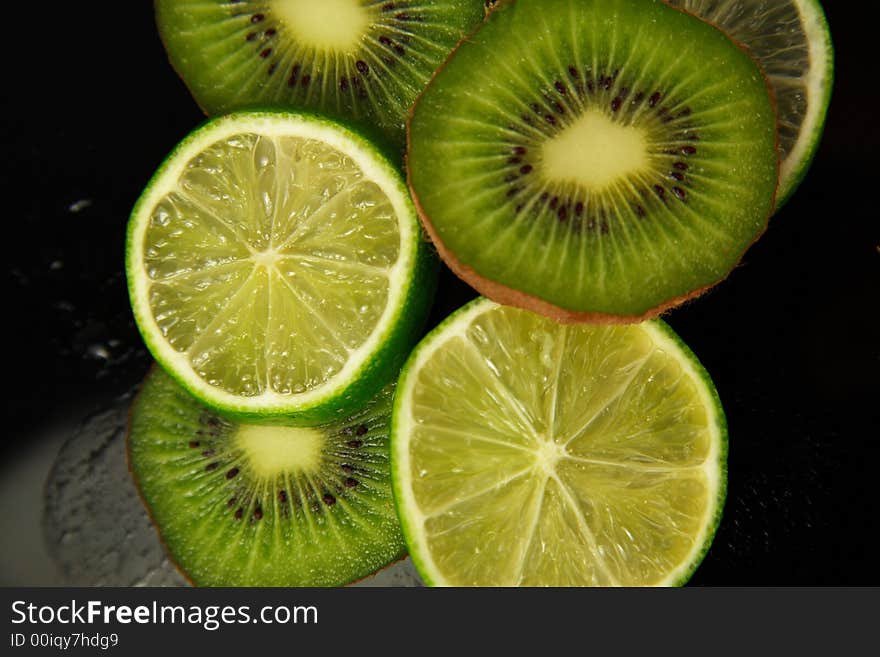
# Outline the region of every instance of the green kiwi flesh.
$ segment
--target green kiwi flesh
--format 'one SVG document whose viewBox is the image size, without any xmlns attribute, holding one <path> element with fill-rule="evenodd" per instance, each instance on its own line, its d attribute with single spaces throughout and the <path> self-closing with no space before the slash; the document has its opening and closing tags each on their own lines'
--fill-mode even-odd
<svg viewBox="0 0 880 657">
<path fill-rule="evenodd" d="M 155 0 L 157 24 L 171 62 L 201 107 L 211 115 L 251 106 L 275 106 L 296 107 L 360 125 L 402 149 L 405 115 L 413 100 L 459 40 L 479 24 L 485 14 L 484 0 Z"/>
<path fill-rule="evenodd" d="M 200 404 L 158 367 L 153 367 L 132 407 L 128 441 L 129 464 L 143 499 L 172 560 L 194 584 L 205 586 L 341 586 L 369 575 L 405 554 L 405 546 L 395 511 L 390 483 L 388 431 L 393 384 L 387 387 L 366 406 L 347 420 L 312 428 L 302 428 L 238 424 L 218 416 Z"/>
<path fill-rule="evenodd" d="M 778 175 L 774 111 L 763 74 L 752 59 L 719 30 L 658 0 L 519 0 L 499 3 L 481 27 L 456 50 L 416 102 L 408 123 L 407 177 L 424 224 L 449 267 L 486 296 L 569 321 L 633 321 L 658 314 L 722 281 L 764 230 L 773 208 Z"/>
</svg>

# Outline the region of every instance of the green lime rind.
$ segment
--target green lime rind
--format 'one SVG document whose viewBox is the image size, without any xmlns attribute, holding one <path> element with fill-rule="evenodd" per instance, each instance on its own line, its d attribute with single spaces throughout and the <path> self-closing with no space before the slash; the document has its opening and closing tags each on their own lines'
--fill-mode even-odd
<svg viewBox="0 0 880 657">
<path fill-rule="evenodd" d="M 411 559 L 422 580 L 429 586 L 449 586 L 432 566 L 428 548 L 418 539 L 421 535 L 415 525 L 420 520 L 417 515 L 408 513 L 406 504 L 411 503 L 411 496 L 406 487 L 408 474 L 404 470 L 410 459 L 401 452 L 408 447 L 408 442 L 401 437 L 401 426 L 406 396 L 418 374 L 417 364 L 436 342 L 444 339 L 447 333 L 459 333 L 459 327 L 468 325 L 471 319 L 489 308 L 497 307 L 496 302 L 480 297 L 468 303 L 450 315 L 425 336 L 412 352 L 402 368 L 395 395 L 391 423 L 391 473 L 395 504 Z M 693 381 L 699 383 L 700 393 L 704 395 L 704 406 L 711 415 L 711 427 L 716 431 L 715 460 L 717 467 L 717 485 L 710 508 L 706 511 L 702 534 L 694 541 L 695 549 L 660 585 L 665 586 L 683 586 L 690 580 L 708 553 L 722 518 L 727 495 L 727 466 L 729 437 L 726 419 L 720 398 L 710 376 L 693 352 L 665 322 L 656 318 L 641 324 L 654 330 L 654 337 L 665 341 L 669 347 L 679 351 L 678 362 L 689 369 Z"/>
<path fill-rule="evenodd" d="M 703 383 L 702 390 L 710 396 L 715 423 L 719 436 L 718 464 L 719 468 L 719 484 L 710 521 L 708 522 L 700 550 L 678 574 L 677 578 L 669 582 L 669 586 L 683 586 L 690 580 L 706 556 L 713 542 L 722 518 L 727 496 L 728 476 L 729 433 L 725 414 L 719 394 L 708 372 L 691 349 L 667 323 L 659 319 L 651 321 L 655 328 L 680 350 L 684 361 L 690 368 L 696 380 Z"/>
<path fill-rule="evenodd" d="M 234 113 L 206 120 L 179 143 L 159 166 L 133 208 L 128 224 L 125 251 L 125 265 L 130 301 L 137 327 L 156 362 L 193 396 L 219 412 L 238 421 L 295 425 L 314 425 L 345 417 L 371 399 L 381 388 L 395 377 L 409 350 L 420 337 L 436 291 L 438 260 L 422 231 L 402 177 L 389 159 L 355 129 L 317 115 L 269 108 Z M 256 404 L 217 389 L 200 380 L 193 370 L 180 367 L 176 353 L 164 339 L 149 307 L 142 259 L 143 247 L 141 240 L 151 209 L 190 159 L 200 151 L 200 146 L 212 144 L 212 136 L 245 132 L 262 121 L 271 122 L 288 121 L 336 138 L 366 163 L 381 177 L 383 191 L 393 197 L 401 235 L 398 276 L 390 282 L 388 303 L 395 305 L 383 318 L 369 339 L 373 346 L 343 379 L 337 376 L 308 394 L 307 402 L 301 396 L 293 395 L 279 403 Z"/>
<path fill-rule="evenodd" d="M 814 47 L 819 48 L 818 52 L 824 55 L 822 64 L 815 69 L 822 72 L 821 82 L 814 90 L 816 94 L 810 99 L 818 109 L 808 137 L 803 137 L 802 153 L 795 161 L 783 163 L 780 176 L 780 184 L 777 196 L 777 209 L 781 208 L 792 196 L 806 177 L 820 145 L 832 96 L 835 76 L 834 68 L 835 52 L 830 30 L 823 7 L 817 0 L 804 0 L 805 8 L 809 8 L 811 12 L 810 17 L 816 39 L 810 39 L 811 53 Z"/>
<path fill-rule="evenodd" d="M 338 497 L 331 507 L 319 500 L 324 488 L 318 488 L 316 503 L 307 511 L 294 503 L 300 485 L 291 483 L 295 475 L 280 476 L 271 481 L 263 479 L 253 489 L 261 504 L 262 514 L 258 522 L 250 519 L 254 503 L 239 498 L 233 506 L 227 504 L 236 483 L 248 475 L 247 463 L 240 458 L 236 462 L 242 472 L 232 479 L 226 478 L 227 465 L 208 471 L 205 465 L 215 459 L 222 461 L 236 453 L 229 446 L 240 425 L 214 419 L 212 411 L 193 398 L 160 368 L 154 367 L 145 379 L 132 405 L 126 447 L 129 467 L 146 508 L 171 561 L 191 583 L 200 586 L 341 586 L 360 580 L 404 557 L 406 550 L 392 500 L 388 458 L 391 387 L 386 388 L 348 421 L 371 425 L 357 452 L 372 471 L 367 483 L 351 489 L 339 484 L 327 489 Z M 335 444 L 327 446 L 324 459 L 345 458 L 346 424 L 338 422 L 316 428 Z M 211 431 L 220 432 L 223 447 L 208 458 L 201 452 L 212 438 Z M 238 520 L 234 516 L 238 503 L 247 510 Z M 279 501 L 277 489 L 286 489 L 287 497 Z M 323 467 L 321 472 L 333 475 L 334 467 Z"/>
<path fill-rule="evenodd" d="M 779 134 L 780 174 L 777 195 L 777 209 L 786 203 L 806 176 L 821 141 L 834 83 L 834 49 L 828 23 L 821 3 L 817 0 L 786 0 L 775 4 L 757 1 L 664 0 L 671 6 L 699 17 L 727 34 L 755 59 L 765 73 L 767 83 L 777 106 L 777 123 Z M 801 64 L 807 65 L 800 78 L 804 92 L 794 96 L 799 81 L 795 74 Z M 790 136 L 782 138 L 782 132 L 790 133 L 795 124 L 799 128 L 792 144 Z M 805 49 L 806 63 L 800 59 L 801 49 Z"/>
</svg>

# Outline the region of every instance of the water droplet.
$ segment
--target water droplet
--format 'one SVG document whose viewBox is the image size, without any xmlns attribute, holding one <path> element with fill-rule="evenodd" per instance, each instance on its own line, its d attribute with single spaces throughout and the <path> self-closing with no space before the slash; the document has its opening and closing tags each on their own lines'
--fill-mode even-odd
<svg viewBox="0 0 880 657">
<path fill-rule="evenodd" d="M 93 343 L 87 347 L 87 355 L 92 358 L 105 361 L 109 359 L 111 354 L 107 347 L 105 345 L 98 343 Z"/>
<path fill-rule="evenodd" d="M 80 199 L 68 205 L 68 209 L 70 213 L 76 214 L 90 207 L 94 202 L 90 199 Z"/>
</svg>

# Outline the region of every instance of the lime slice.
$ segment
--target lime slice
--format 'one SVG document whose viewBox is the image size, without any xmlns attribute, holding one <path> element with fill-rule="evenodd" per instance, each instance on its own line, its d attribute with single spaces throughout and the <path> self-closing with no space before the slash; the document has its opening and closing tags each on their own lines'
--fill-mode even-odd
<svg viewBox="0 0 880 657">
<path fill-rule="evenodd" d="M 817 0 L 666 0 L 669 4 L 694 14 L 718 27 L 747 49 L 758 61 L 765 71 L 777 105 L 778 145 L 780 156 L 780 183 L 777 197 L 779 206 L 791 195 L 805 175 L 820 142 L 833 84 L 833 48 L 829 30 L 822 7 Z"/>
<path fill-rule="evenodd" d="M 422 242 L 416 215 L 399 173 L 366 141 L 343 127 L 319 118 L 280 112 L 243 112 L 211 121 L 187 137 L 159 168 L 136 205 L 129 222 L 126 263 L 131 302 L 141 334 L 156 360 L 199 400 L 215 409 L 246 419 L 282 415 L 297 423 L 325 422 L 346 415 L 370 399 L 393 376 L 417 336 L 431 300 L 433 268 Z"/>
<path fill-rule="evenodd" d="M 424 580 L 432 585 L 487 586 L 675 585 L 686 581 L 708 549 L 720 518 L 726 487 L 726 426 L 719 400 L 708 374 L 672 331 L 660 321 L 621 326 L 563 325 L 531 313 L 479 299 L 453 314 L 423 340 L 410 357 L 399 381 L 392 422 L 392 472 L 396 501 L 410 553 Z"/>
</svg>

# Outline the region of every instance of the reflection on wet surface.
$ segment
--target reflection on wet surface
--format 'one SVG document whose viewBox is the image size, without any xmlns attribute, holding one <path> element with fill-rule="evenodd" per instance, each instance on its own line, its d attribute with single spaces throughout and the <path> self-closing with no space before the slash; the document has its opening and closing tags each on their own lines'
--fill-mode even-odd
<svg viewBox="0 0 880 657">
<path fill-rule="evenodd" d="M 129 473 L 125 453 L 125 432 L 131 395 L 127 395 L 112 406 L 88 418 L 61 448 L 46 483 L 43 528 L 47 549 L 67 586 L 167 586 L 182 585 L 186 582 L 167 559 Z"/>
</svg>

